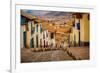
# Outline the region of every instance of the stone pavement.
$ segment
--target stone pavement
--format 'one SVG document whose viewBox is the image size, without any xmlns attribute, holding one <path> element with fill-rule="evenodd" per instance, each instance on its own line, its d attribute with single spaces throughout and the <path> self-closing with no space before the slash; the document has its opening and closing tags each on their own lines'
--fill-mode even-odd
<svg viewBox="0 0 100 73">
<path fill-rule="evenodd" d="M 33 62 L 40 62 L 55 61 L 59 61 L 70 60 L 68 61 L 77 60 L 89 60 L 89 47 L 69 47 L 71 48 L 67 48 L 67 50 L 60 50 L 62 49 L 56 50 L 58 49 L 54 50 L 50 50 L 44 51 L 35 52 L 30 49 L 32 48 L 28 49 L 24 49 L 26 48 L 22 49 L 21 50 L 21 61 L 22 63 Z"/>
<path fill-rule="evenodd" d="M 69 60 L 73 60 L 73 58 L 68 55 L 67 52 L 63 51 L 64 50 L 59 50 L 47 51 L 41 52 L 43 51 L 39 52 L 33 52 L 29 49 L 22 49 L 21 52 L 21 61 L 22 63 L 26 62 L 24 63 L 29 62 L 40 62 L 53 61 L 60 61 Z"/>
<path fill-rule="evenodd" d="M 71 47 L 67 49 L 69 53 L 71 53 L 72 56 L 77 60 L 88 60 L 90 55 L 88 54 L 90 54 L 89 49 L 89 47 Z"/>
</svg>

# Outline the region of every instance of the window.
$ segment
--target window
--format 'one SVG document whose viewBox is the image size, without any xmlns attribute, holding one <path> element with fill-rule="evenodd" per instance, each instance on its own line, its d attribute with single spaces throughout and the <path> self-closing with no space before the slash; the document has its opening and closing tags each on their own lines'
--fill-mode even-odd
<svg viewBox="0 0 100 73">
<path fill-rule="evenodd" d="M 36 32 L 38 32 L 38 23 L 36 26 Z"/>
<path fill-rule="evenodd" d="M 42 26 L 40 24 L 40 33 L 42 33 Z"/>
<path fill-rule="evenodd" d="M 51 39 L 55 38 L 54 37 L 54 33 L 51 33 Z"/>
<path fill-rule="evenodd" d="M 44 48 L 45 46 L 45 39 L 44 41 Z"/>
<path fill-rule="evenodd" d="M 43 32 L 43 39 L 45 39 L 45 34 Z"/>
<path fill-rule="evenodd" d="M 48 37 L 48 32 L 46 32 L 46 37 Z"/>
<path fill-rule="evenodd" d="M 32 34 L 32 21 L 31 23 L 31 36 Z"/>
<path fill-rule="evenodd" d="M 35 27 L 32 27 L 32 33 L 33 35 L 35 31 Z"/>
<path fill-rule="evenodd" d="M 30 42 L 30 48 L 34 48 L 34 38 L 32 38 Z"/>
<path fill-rule="evenodd" d="M 35 28 L 31 22 L 31 34 L 34 34 L 35 30 Z"/>
<path fill-rule="evenodd" d="M 38 35 L 36 35 L 36 46 L 38 49 Z"/>
<path fill-rule="evenodd" d="M 26 41 L 27 35 L 26 37 L 26 32 L 23 32 L 23 41 L 25 49 L 26 47 Z"/>
<path fill-rule="evenodd" d="M 77 29 L 80 30 L 80 23 L 77 23 Z"/>
<path fill-rule="evenodd" d="M 48 41 L 46 41 L 46 47 L 48 47 Z"/>
<path fill-rule="evenodd" d="M 21 16 L 21 25 L 25 24 L 24 25 L 27 23 L 27 19 L 25 17 Z"/>
</svg>

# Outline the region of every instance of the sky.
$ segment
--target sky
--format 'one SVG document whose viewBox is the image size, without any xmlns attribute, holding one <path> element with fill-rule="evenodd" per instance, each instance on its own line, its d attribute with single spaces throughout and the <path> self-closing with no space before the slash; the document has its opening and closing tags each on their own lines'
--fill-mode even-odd
<svg viewBox="0 0 100 73">
<path fill-rule="evenodd" d="M 40 16 L 49 17 L 51 16 L 52 17 L 59 17 L 64 16 L 68 18 L 71 18 L 72 14 L 71 12 L 66 12 L 54 11 L 49 11 L 37 10 L 22 10 L 25 12 L 31 14 L 35 16 L 39 16 L 42 17 Z"/>
</svg>

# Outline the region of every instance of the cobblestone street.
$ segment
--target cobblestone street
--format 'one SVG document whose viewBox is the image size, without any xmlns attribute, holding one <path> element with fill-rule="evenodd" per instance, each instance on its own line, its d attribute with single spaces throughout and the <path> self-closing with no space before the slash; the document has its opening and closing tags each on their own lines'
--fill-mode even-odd
<svg viewBox="0 0 100 73">
<path fill-rule="evenodd" d="M 71 51 L 72 53 L 75 57 L 77 59 L 88 60 L 90 55 L 89 51 L 89 47 L 72 47 L 68 49 L 70 53 Z"/>
<path fill-rule="evenodd" d="M 21 61 L 22 63 L 31 62 L 39 62 L 54 61 L 58 61 L 71 60 L 69 61 L 74 60 L 88 60 L 89 58 L 89 49 L 85 47 L 80 47 L 82 48 L 78 47 L 74 47 L 74 49 L 72 46 L 70 49 L 69 47 L 66 51 L 62 50 L 54 50 L 44 51 L 34 52 L 30 50 L 32 49 L 22 49 L 21 52 Z"/>
</svg>

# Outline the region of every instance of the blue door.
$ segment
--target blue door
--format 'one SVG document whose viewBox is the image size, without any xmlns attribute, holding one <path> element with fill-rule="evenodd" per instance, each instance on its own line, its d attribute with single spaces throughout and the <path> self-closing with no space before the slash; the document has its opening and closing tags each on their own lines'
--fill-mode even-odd
<svg viewBox="0 0 100 73">
<path fill-rule="evenodd" d="M 80 23 L 77 23 L 77 29 L 80 30 Z"/>
</svg>

